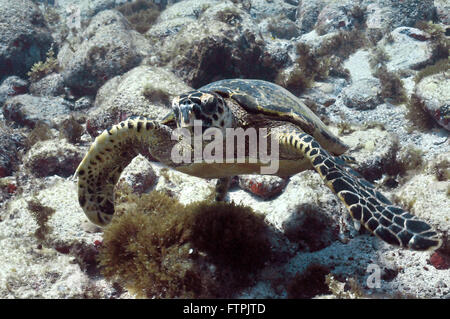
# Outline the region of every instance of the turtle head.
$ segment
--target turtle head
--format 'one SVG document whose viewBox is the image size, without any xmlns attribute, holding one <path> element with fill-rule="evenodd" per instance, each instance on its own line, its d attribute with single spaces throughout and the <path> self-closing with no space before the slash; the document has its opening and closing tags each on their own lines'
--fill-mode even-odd
<svg viewBox="0 0 450 319">
<path fill-rule="evenodd" d="M 193 131 L 194 125 L 194 121 L 201 121 L 202 125 L 203 131 L 211 127 L 219 128 L 224 134 L 226 128 L 232 126 L 233 121 L 233 117 L 232 113 L 221 96 L 213 92 L 193 91 L 174 98 L 172 106 L 178 128 L 187 128 Z"/>
</svg>

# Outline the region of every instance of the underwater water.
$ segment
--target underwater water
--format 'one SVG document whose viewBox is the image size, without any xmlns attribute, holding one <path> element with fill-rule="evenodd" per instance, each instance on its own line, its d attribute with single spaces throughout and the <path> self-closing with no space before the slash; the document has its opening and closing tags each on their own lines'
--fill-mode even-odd
<svg viewBox="0 0 450 319">
<path fill-rule="evenodd" d="M 450 227 L 450 73 L 449 66 L 450 30 L 449 6 L 445 1 L 421 0 L 302 1 L 290 0 L 185 0 L 181 1 L 149 0 L 0 0 L 0 298 L 268 298 L 272 299 L 339 298 L 450 298 L 450 254 L 448 238 Z"/>
</svg>

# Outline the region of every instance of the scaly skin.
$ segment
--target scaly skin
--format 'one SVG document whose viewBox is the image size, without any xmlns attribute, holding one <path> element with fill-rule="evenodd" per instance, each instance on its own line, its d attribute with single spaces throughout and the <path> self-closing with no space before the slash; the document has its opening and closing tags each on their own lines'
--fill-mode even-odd
<svg viewBox="0 0 450 319">
<path fill-rule="evenodd" d="M 298 131 L 280 133 L 280 143 L 289 145 L 303 154 L 310 160 L 313 167 L 320 175 L 326 184 L 338 197 L 345 205 L 354 219 L 379 238 L 390 244 L 416 250 L 433 250 L 439 248 L 442 242 L 437 233 L 432 227 L 399 207 L 395 206 L 360 175 L 348 166 L 341 159 L 330 154 L 325 150 L 309 135 Z"/>
<path fill-rule="evenodd" d="M 104 226 L 110 222 L 114 212 L 114 188 L 123 170 L 131 161 L 134 157 L 148 149 L 153 156 L 162 162 L 171 165 L 164 160 L 171 157 L 166 154 L 177 141 L 171 141 L 171 129 L 155 121 L 140 117 L 135 117 L 122 122 L 105 131 L 97 137 L 77 169 L 78 181 L 78 196 L 79 202 L 89 220 L 98 225 Z"/>
</svg>

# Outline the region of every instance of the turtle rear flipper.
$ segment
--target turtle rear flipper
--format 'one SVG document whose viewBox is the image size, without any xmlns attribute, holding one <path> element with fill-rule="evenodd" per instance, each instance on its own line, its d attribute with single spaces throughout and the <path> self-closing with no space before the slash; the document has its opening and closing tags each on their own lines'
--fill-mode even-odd
<svg viewBox="0 0 450 319">
<path fill-rule="evenodd" d="M 105 131 L 97 137 L 77 169 L 76 174 L 78 177 L 78 197 L 80 205 L 91 222 L 101 226 L 105 226 L 110 222 L 114 212 L 114 188 L 124 168 L 140 153 L 145 153 L 146 150 L 152 150 L 153 146 L 164 143 L 169 144 L 171 134 L 168 128 L 166 129 L 157 122 L 143 117 L 133 117 L 122 122 Z"/>
<path fill-rule="evenodd" d="M 232 179 L 231 177 L 223 177 L 218 179 L 216 184 L 215 191 L 215 200 L 218 201 L 223 201 L 227 193 L 231 183 Z"/>
<path fill-rule="evenodd" d="M 367 181 L 359 174 L 348 166 L 343 159 L 330 154 L 317 143 L 312 136 L 295 130 L 294 132 L 286 132 L 280 136 L 280 142 L 294 148 L 310 160 L 313 167 L 320 175 L 326 184 L 343 202 L 354 219 L 364 225 L 364 227 L 381 239 L 390 244 L 417 250 L 433 250 L 439 248 L 442 243 L 437 233 L 430 225 L 391 203 L 387 198 L 374 188 L 372 184 Z"/>
</svg>

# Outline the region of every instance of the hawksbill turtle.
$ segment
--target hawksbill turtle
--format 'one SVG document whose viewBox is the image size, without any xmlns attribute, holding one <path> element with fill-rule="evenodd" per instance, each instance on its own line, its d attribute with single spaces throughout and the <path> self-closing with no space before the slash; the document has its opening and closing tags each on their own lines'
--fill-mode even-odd
<svg viewBox="0 0 450 319">
<path fill-rule="evenodd" d="M 266 128 L 269 135 L 278 142 L 278 170 L 273 175 L 289 176 L 308 169 L 316 170 L 324 182 L 345 205 L 353 219 L 381 239 L 390 244 L 416 250 L 431 250 L 439 248 L 442 241 L 436 231 L 428 224 L 393 204 L 370 183 L 348 165 L 353 159 L 343 154 L 348 148 L 302 101 L 285 89 L 272 83 L 260 80 L 238 79 L 227 79 L 212 83 L 174 98 L 172 105 L 172 113 L 161 121 L 138 117 L 132 117 L 106 130 L 97 137 L 77 169 L 79 202 L 90 221 L 103 227 L 110 222 L 114 212 L 114 187 L 121 173 L 134 157 L 141 153 L 149 152 L 151 157 L 176 170 L 191 175 L 204 178 L 218 178 L 216 189 L 216 200 L 223 200 L 233 175 L 256 173 L 264 164 L 258 159 L 249 160 L 252 156 L 246 147 L 245 162 L 214 162 L 202 160 L 178 161 L 173 160 L 173 150 L 191 151 L 193 139 L 183 138 L 174 139 L 172 134 L 178 128 L 194 129 L 194 121 L 201 121 L 201 132 L 213 127 L 225 133 L 228 128 Z"/>
</svg>

